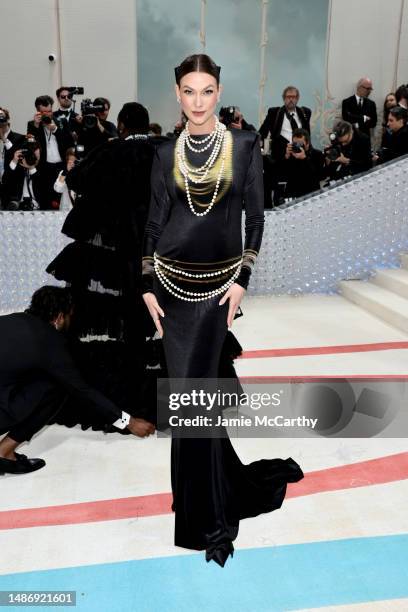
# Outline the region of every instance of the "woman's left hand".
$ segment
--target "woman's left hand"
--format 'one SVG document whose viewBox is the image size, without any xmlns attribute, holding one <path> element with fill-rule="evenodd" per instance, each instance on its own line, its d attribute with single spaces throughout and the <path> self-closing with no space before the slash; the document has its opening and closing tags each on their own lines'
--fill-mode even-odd
<svg viewBox="0 0 408 612">
<path fill-rule="evenodd" d="M 246 290 L 238 284 L 234 283 L 228 290 L 224 295 L 219 304 L 220 306 L 224 304 L 229 299 L 229 307 L 227 321 L 228 328 L 231 328 L 232 326 L 235 314 L 241 302 Z"/>
</svg>

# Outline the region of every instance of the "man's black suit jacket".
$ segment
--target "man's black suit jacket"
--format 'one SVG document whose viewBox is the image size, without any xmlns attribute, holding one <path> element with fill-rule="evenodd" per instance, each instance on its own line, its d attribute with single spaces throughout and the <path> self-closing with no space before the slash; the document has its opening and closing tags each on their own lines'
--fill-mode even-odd
<svg viewBox="0 0 408 612">
<path fill-rule="evenodd" d="M 59 152 L 62 162 L 65 160 L 65 154 L 67 149 L 74 146 L 74 141 L 67 125 L 63 125 L 60 121 L 57 129 L 54 133 L 56 139 Z M 39 144 L 41 149 L 41 158 L 42 162 L 46 162 L 47 148 L 45 129 L 41 126 L 37 128 L 34 123 L 34 121 L 29 121 L 27 125 L 27 133 L 32 135 Z"/>
<path fill-rule="evenodd" d="M 106 423 L 112 423 L 122 416 L 122 411 L 112 402 L 98 391 L 89 386 L 81 377 L 67 349 L 64 334 L 55 330 L 53 326 L 28 313 L 16 313 L 0 317 L 0 431 L 6 431 L 13 425 L 22 421 L 31 413 L 33 408 L 41 399 L 45 392 L 53 386 L 60 387 L 78 400 L 93 404 L 101 415 L 106 419 Z"/>
<path fill-rule="evenodd" d="M 6 138 L 12 143 L 12 147 L 4 150 L 4 168 L 8 167 L 10 162 L 13 159 L 15 151 L 18 149 L 19 142 L 21 144 L 24 140 L 24 135 L 18 133 L 11 130 Z"/>
<path fill-rule="evenodd" d="M 286 152 L 286 145 L 288 141 L 280 136 L 281 131 L 285 115 L 285 106 L 280 107 L 273 107 L 269 108 L 264 121 L 260 128 L 259 132 L 262 140 L 266 139 L 270 133 L 271 143 L 271 154 L 273 159 L 283 159 Z M 296 111 L 301 123 L 301 127 L 310 133 L 310 127 L 311 109 L 297 106 Z"/>
<path fill-rule="evenodd" d="M 74 132 L 78 132 L 80 128 L 81 124 L 77 122 L 75 118 L 78 117 L 78 113 L 76 113 L 73 109 L 69 109 L 69 114 L 67 115 L 59 109 L 53 113 L 53 117 L 57 124 L 61 123 L 61 126 L 66 126 L 71 134 Z"/>
<path fill-rule="evenodd" d="M 24 181 L 26 174 L 26 169 L 19 164 L 14 170 L 8 165 L 5 169 L 2 179 L 2 206 L 6 208 L 11 200 L 21 201 L 23 192 Z M 30 188 L 32 195 L 37 202 L 42 210 L 47 210 L 51 208 L 51 201 L 48 187 L 48 183 L 45 178 L 40 166 L 37 166 L 35 173 L 31 175 Z"/>
<path fill-rule="evenodd" d="M 358 124 L 358 129 L 370 136 L 370 129 L 375 128 L 377 121 L 377 111 L 375 102 L 367 98 L 363 98 L 362 109 L 359 108 L 355 95 L 354 95 L 342 101 L 342 117 L 344 121 L 349 121 L 355 128 L 355 124 Z M 364 114 L 370 118 L 368 121 L 364 121 Z"/>
</svg>

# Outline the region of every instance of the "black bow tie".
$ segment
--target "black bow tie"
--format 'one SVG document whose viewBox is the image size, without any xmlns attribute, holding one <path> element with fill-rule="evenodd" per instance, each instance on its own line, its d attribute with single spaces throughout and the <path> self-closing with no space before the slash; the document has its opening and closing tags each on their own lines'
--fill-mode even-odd
<svg viewBox="0 0 408 612">
<path fill-rule="evenodd" d="M 65 111 L 62 111 L 61 109 L 60 114 L 62 115 L 67 116 L 71 113 L 70 112 L 69 110 Z"/>
</svg>

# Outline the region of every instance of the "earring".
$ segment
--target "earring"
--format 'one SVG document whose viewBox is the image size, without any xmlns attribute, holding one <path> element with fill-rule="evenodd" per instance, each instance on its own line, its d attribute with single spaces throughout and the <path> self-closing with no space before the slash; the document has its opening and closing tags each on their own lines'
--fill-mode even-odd
<svg viewBox="0 0 408 612">
<path fill-rule="evenodd" d="M 181 100 L 179 96 L 177 99 L 178 104 L 179 103 L 181 103 Z"/>
</svg>

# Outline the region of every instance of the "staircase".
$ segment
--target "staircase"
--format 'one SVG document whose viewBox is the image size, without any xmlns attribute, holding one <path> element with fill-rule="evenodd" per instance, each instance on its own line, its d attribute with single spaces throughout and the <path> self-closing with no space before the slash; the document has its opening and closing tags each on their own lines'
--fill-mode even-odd
<svg viewBox="0 0 408 612">
<path fill-rule="evenodd" d="M 340 293 L 347 299 L 353 302 L 367 311 L 406 333 L 408 333 L 408 253 L 404 253 L 400 255 L 402 268 L 398 269 L 385 269 L 377 270 L 375 275 L 368 282 L 356 280 L 342 281 L 339 284 Z"/>
</svg>

